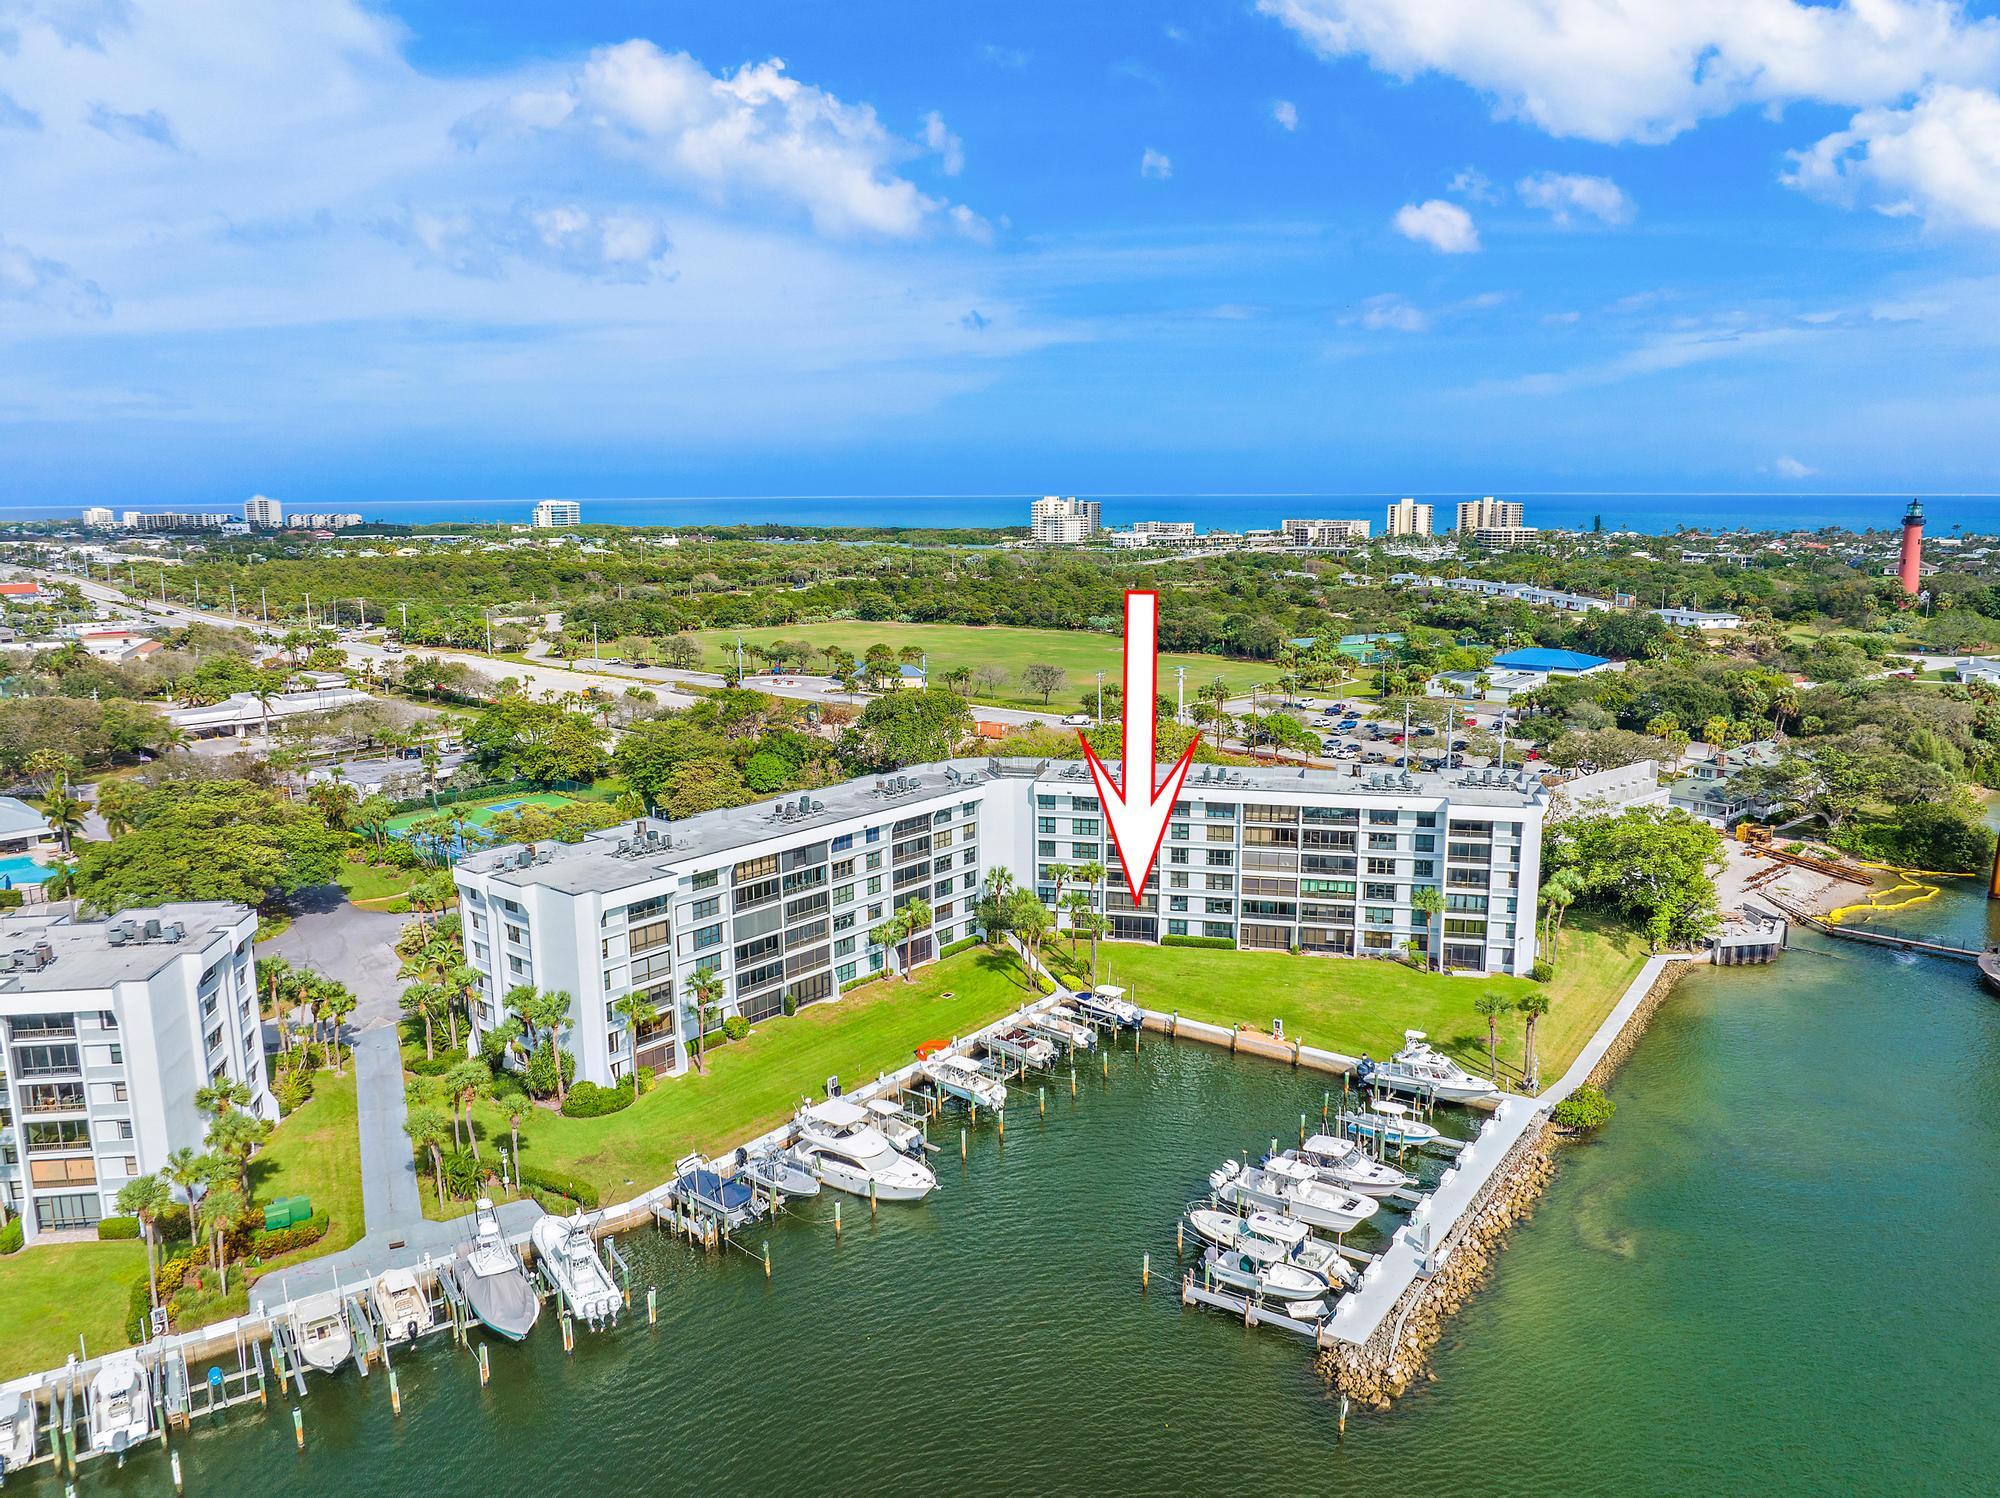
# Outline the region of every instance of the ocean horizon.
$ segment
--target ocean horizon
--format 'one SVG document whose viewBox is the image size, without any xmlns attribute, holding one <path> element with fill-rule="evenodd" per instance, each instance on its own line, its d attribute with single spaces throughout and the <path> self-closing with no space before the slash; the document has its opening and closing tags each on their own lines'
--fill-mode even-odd
<svg viewBox="0 0 2000 1498">
<path fill-rule="evenodd" d="M 331 500 L 286 507 L 286 511 L 354 512 L 370 521 L 392 524 L 526 524 L 537 498 L 578 499 L 586 523 L 684 528 L 707 525 L 868 526 L 923 528 L 1025 526 L 1033 494 L 705 495 L 601 498 L 555 495 L 500 499 Z M 1527 525 L 1566 530 L 1604 529 L 1656 534 L 1687 530 L 1894 529 L 1911 497 L 1923 500 L 1930 534 L 2000 534 L 2000 494 L 1818 493 L 1550 493 L 1505 493 L 1494 497 L 1522 503 Z M 1142 520 L 1193 522 L 1198 530 L 1275 528 L 1285 518 L 1360 518 L 1379 536 L 1386 507 L 1402 493 L 1322 493 L 1082 494 L 1101 503 L 1105 525 L 1121 528 Z M 82 514 L 80 506 L 0 506 L 0 523 L 72 519 Z M 1479 494 L 1416 494 L 1406 496 L 1440 507 L 1439 524 L 1449 526 L 1449 507 Z M 240 512 L 240 503 L 160 505 L 159 510 Z"/>
</svg>

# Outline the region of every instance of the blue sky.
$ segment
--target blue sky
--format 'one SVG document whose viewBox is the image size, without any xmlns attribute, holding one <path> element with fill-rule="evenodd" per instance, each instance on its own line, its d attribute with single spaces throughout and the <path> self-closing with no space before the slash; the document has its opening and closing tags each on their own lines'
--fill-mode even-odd
<svg viewBox="0 0 2000 1498">
<path fill-rule="evenodd" d="M 260 489 L 293 503 L 541 495 L 1067 491 L 1999 490 L 2000 26 L 1989 7 L 1932 0 L 1630 0 L 1611 15 L 1595 0 L 1247 0 L 1217 5 L 512 3 L 198 0 L 0 0 L 0 504 L 234 503 Z"/>
</svg>

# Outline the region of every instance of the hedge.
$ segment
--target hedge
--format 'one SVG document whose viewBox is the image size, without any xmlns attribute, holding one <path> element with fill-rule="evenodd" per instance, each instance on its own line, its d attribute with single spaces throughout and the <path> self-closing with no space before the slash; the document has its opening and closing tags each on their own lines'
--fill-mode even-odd
<svg viewBox="0 0 2000 1498">
<path fill-rule="evenodd" d="M 0 1255 L 8 1255 L 21 1250 L 24 1244 L 24 1230 L 21 1219 L 17 1216 L 10 1219 L 4 1226 L 0 1226 Z"/>
<path fill-rule="evenodd" d="M 1233 938 L 1170 934 L 1160 937 L 1160 945 L 1165 946 L 1193 948 L 1234 950 L 1237 944 Z"/>
<path fill-rule="evenodd" d="M 886 971 L 864 975 L 847 981 L 841 984 L 841 992 L 846 993 L 875 982 L 881 981 L 886 975 Z"/>
<path fill-rule="evenodd" d="M 286 1228 L 255 1233 L 251 1242 L 251 1254 L 258 1259 L 271 1259 L 315 1243 L 325 1236 L 329 1228 L 329 1216 L 324 1210 L 316 1212 L 303 1223 L 296 1223 Z"/>
<path fill-rule="evenodd" d="M 569 1088 L 561 1110 L 564 1116 L 575 1118 L 594 1118 L 621 1111 L 635 1101 L 632 1089 L 622 1085 L 608 1088 L 586 1080 L 577 1083 Z"/>
<path fill-rule="evenodd" d="M 520 1166 L 518 1170 L 519 1184 L 530 1189 L 542 1191 L 567 1198 L 585 1209 L 594 1209 L 600 1205 L 600 1193 L 587 1182 L 545 1173 L 531 1166 Z"/>
<path fill-rule="evenodd" d="M 140 1235 L 140 1223 L 136 1217 L 124 1216 L 111 1216 L 100 1219 L 97 1225 L 97 1235 L 100 1240 L 117 1241 L 137 1239 Z"/>
<path fill-rule="evenodd" d="M 408 1071 L 414 1075 L 424 1077 L 439 1077 L 445 1075 L 466 1059 L 463 1052 L 449 1052 L 444 1055 L 414 1058 L 406 1064 Z"/>
<path fill-rule="evenodd" d="M 0 909 L 18 909 L 23 906 L 25 897 L 23 891 L 19 889 L 0 890 Z"/>
<path fill-rule="evenodd" d="M 966 937 L 948 944 L 941 948 L 938 954 L 940 958 L 948 957 L 982 944 L 982 939 L 978 937 Z"/>
</svg>

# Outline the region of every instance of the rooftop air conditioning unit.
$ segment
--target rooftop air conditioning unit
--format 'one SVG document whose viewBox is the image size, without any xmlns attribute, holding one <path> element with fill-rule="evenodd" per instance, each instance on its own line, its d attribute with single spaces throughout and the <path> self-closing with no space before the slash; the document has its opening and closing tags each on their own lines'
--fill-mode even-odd
<svg viewBox="0 0 2000 1498">
<path fill-rule="evenodd" d="M 144 923 L 144 940 L 149 941 L 157 941 L 161 939 L 162 933 L 162 922 L 156 918 L 149 918 Z"/>
<path fill-rule="evenodd" d="M 165 924 L 163 933 L 166 940 L 172 942 L 178 942 L 186 938 L 186 928 L 183 922 L 173 921 Z"/>
</svg>

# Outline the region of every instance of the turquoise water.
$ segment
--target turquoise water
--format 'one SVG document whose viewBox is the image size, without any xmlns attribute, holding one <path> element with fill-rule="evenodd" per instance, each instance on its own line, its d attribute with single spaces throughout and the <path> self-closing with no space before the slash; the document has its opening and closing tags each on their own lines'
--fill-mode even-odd
<svg viewBox="0 0 2000 1498">
<path fill-rule="evenodd" d="M 0 856 L 0 888 L 15 887 L 26 884 L 40 884 L 50 878 L 51 870 L 24 853 Z"/>
<path fill-rule="evenodd" d="M 494 1347 L 494 1386 L 480 1390 L 471 1359 L 438 1344 L 402 1361 L 403 1417 L 392 1417 L 383 1377 L 320 1379 L 304 1403 L 307 1449 L 294 1452 L 287 1406 L 229 1418 L 183 1447 L 190 1492 L 538 1494 L 552 1489 L 704 1494 L 883 1491 L 1163 1493 L 1222 1484 L 1265 1492 L 1648 1493 L 1985 1492 L 2000 1464 L 2000 1402 L 1989 1368 L 2000 1334 L 1991 1285 L 2000 1226 L 2000 1009 L 1965 968 L 1806 937 L 1774 968 L 1695 971 L 1663 1009 L 1614 1087 L 1619 1114 L 1600 1140 L 1565 1152 L 1560 1176 L 1503 1256 L 1494 1283 L 1453 1322 L 1436 1355 L 1437 1378 L 1385 1415 L 1354 1415 L 1340 1445 L 1332 1408 L 1301 1344 L 1177 1305 L 1171 1281 L 1175 1213 L 1216 1159 L 1290 1130 L 1321 1093 L 1284 1068 L 1163 1042 L 1115 1057 L 1110 1082 L 1086 1075 L 1076 1103 L 1056 1088 L 1045 1124 L 1017 1101 L 1004 1144 L 982 1126 L 964 1165 L 947 1152 L 941 1192 L 919 1208 L 844 1204 L 846 1235 L 834 1241 L 829 1197 L 770 1233 L 773 1279 L 751 1257 L 707 1258 L 646 1232 L 625 1240 L 642 1280 L 660 1286 L 662 1324 L 581 1337 L 573 1360 L 547 1325 L 525 1345 Z M 151 1453 L 119 1473 L 86 1466 L 89 1490 L 162 1492 L 165 1465 Z M 1955 894 L 1927 918 L 1940 930 L 1984 930 L 1986 905 Z M 1157 1271 L 1150 1292 L 1138 1286 L 1141 1254 Z"/>
</svg>

